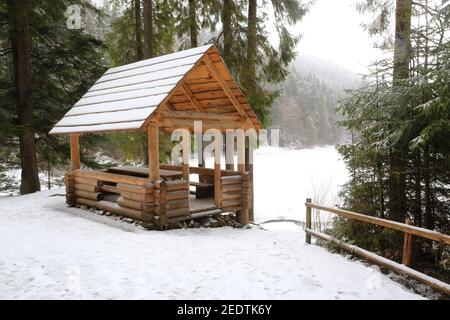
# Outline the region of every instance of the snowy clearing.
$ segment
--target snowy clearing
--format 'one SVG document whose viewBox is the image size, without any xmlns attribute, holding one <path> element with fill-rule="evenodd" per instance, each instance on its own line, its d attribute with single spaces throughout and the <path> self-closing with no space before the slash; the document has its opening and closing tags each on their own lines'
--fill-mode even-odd
<svg viewBox="0 0 450 320">
<path fill-rule="evenodd" d="M 381 273 L 376 267 L 370 267 L 313 245 L 304 244 L 304 232 L 292 223 L 277 223 L 263 224 L 269 230 L 228 228 L 151 231 L 84 210 L 66 207 L 62 188 L 19 197 L 0 197 L 0 299 L 249 299 L 423 299 Z M 308 172 L 315 175 L 315 169 L 307 171 L 306 163 L 325 168 L 320 177 L 325 177 L 332 171 L 335 178 L 345 176 L 345 172 L 338 172 L 334 150 L 325 148 L 303 151 L 283 151 L 277 156 L 269 151 L 258 151 L 254 170 L 261 170 L 256 183 L 257 219 L 261 221 L 270 218 L 285 217 L 300 219 L 304 208 L 303 199 L 308 191 Z M 285 207 L 274 207 L 271 200 L 264 197 L 264 187 L 273 177 L 269 169 L 272 161 L 283 161 L 287 164 L 300 159 L 305 162 L 305 172 L 296 173 L 305 180 L 305 190 L 298 190 L 298 199 L 287 199 Z"/>
</svg>

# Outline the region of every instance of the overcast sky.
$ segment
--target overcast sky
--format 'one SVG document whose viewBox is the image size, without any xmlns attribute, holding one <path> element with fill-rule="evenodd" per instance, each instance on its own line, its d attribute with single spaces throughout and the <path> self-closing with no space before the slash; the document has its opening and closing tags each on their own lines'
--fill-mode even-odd
<svg viewBox="0 0 450 320">
<path fill-rule="evenodd" d="M 366 18 L 360 15 L 355 9 L 355 3 L 361 0 L 317 0 L 310 12 L 295 28 L 290 30 L 297 34 L 302 34 L 302 38 L 299 43 L 297 49 L 298 53 L 306 53 L 310 55 L 319 57 L 358 72 L 363 73 L 368 65 L 380 55 L 380 51 L 373 48 L 372 41 L 360 25 Z"/>
<path fill-rule="evenodd" d="M 294 33 L 303 35 L 297 49 L 298 53 L 306 53 L 313 56 L 316 56 L 360 73 L 364 73 L 369 63 L 374 60 L 380 55 L 379 50 L 372 47 L 372 41 L 361 27 L 360 24 L 364 21 L 364 17 L 357 13 L 354 6 L 359 0 L 316 0 L 315 4 L 308 15 L 297 26 L 289 29 Z M 102 5 L 105 0 L 92 0 L 98 5 Z M 269 31 L 274 34 L 272 38 L 275 41 L 274 27 L 269 27 Z"/>
</svg>

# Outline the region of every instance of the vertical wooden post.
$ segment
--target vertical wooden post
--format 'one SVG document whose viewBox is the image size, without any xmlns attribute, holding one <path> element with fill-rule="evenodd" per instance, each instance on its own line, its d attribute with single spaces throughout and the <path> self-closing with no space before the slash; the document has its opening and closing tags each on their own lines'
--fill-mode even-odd
<svg viewBox="0 0 450 320">
<path fill-rule="evenodd" d="M 205 167 L 205 163 L 203 151 L 203 138 L 201 133 L 195 133 L 196 137 L 196 148 L 198 163 L 198 167 Z"/>
<path fill-rule="evenodd" d="M 238 129 L 237 131 L 236 129 L 237 141 L 237 156 L 238 168 L 238 172 L 245 172 L 245 137 L 244 132 L 242 129 Z"/>
<path fill-rule="evenodd" d="M 74 175 L 71 173 L 67 172 L 65 175 L 66 195 L 66 201 L 67 205 L 71 206 L 75 206 L 76 205 L 75 194 L 75 182 Z"/>
<path fill-rule="evenodd" d="M 152 182 L 159 179 L 159 144 L 158 125 L 151 123 L 148 127 L 148 136 L 149 170 L 149 178 Z"/>
<path fill-rule="evenodd" d="M 166 205 L 167 201 L 166 188 L 165 181 L 160 180 L 156 180 L 155 182 L 154 180 L 154 202 L 155 206 L 154 211 L 157 216 L 157 222 L 160 226 L 162 229 L 162 226 L 166 224 L 167 219 L 166 212 Z"/>
<path fill-rule="evenodd" d="M 234 171 L 234 131 L 232 130 L 227 130 L 226 133 L 226 150 L 225 154 L 226 164 L 226 169 Z"/>
<path fill-rule="evenodd" d="M 250 221 L 254 221 L 254 204 L 253 173 L 253 147 L 254 147 L 251 142 L 251 138 L 249 138 L 249 142 L 247 147 L 246 148 L 245 170 L 250 173 L 250 182 L 249 186 L 250 190 L 249 195 L 250 193 L 249 206 L 249 219 Z"/>
<path fill-rule="evenodd" d="M 66 178 L 65 182 L 66 186 L 66 203 L 70 206 L 75 206 L 76 204 L 75 191 L 75 187 L 74 170 L 80 169 L 80 161 L 79 138 L 79 133 L 71 133 L 70 136 L 70 144 L 71 164 L 70 171 L 72 172 L 66 174 Z"/>
<path fill-rule="evenodd" d="M 405 232 L 404 235 L 404 244 L 403 249 L 402 264 L 408 266 L 411 264 L 412 256 L 412 234 Z M 412 225 L 412 221 L 408 219 L 406 219 L 405 223 L 409 225 Z"/>
<path fill-rule="evenodd" d="M 184 129 L 182 137 L 183 141 L 182 140 L 183 154 L 183 179 L 189 183 L 189 168 L 190 148 L 190 139 L 191 139 L 189 131 L 185 130 Z"/>
<path fill-rule="evenodd" d="M 311 221 L 312 221 L 311 217 L 311 213 L 312 211 L 311 207 L 307 206 L 306 207 L 306 221 L 305 228 L 307 229 L 311 229 Z M 311 244 L 311 235 L 307 234 L 306 233 L 306 238 L 305 240 L 307 244 Z M 311 203 L 311 198 L 307 198 L 306 201 L 306 203 Z"/>
<path fill-rule="evenodd" d="M 245 137 L 244 132 L 242 129 L 238 129 L 237 131 L 236 129 L 237 139 L 237 154 L 238 168 L 238 172 L 242 172 L 241 173 L 245 172 Z M 249 218 L 248 207 L 245 207 L 239 211 L 238 213 L 239 221 L 242 225 L 248 224 L 249 222 Z"/>
<path fill-rule="evenodd" d="M 214 142 L 215 146 L 214 150 L 215 154 L 214 165 L 214 192 L 215 204 L 219 209 L 221 206 L 221 149 L 222 147 L 221 140 L 219 137 L 220 133 L 219 133 L 215 135 L 215 140 Z"/>
<path fill-rule="evenodd" d="M 203 135 L 201 132 L 197 132 L 193 131 L 196 136 L 196 147 L 198 163 L 198 167 L 202 168 L 206 167 L 204 155 L 205 143 L 203 140 Z M 198 175 L 199 179 L 199 182 L 209 182 L 211 183 L 212 181 L 207 179 L 211 177 L 210 176 L 206 176 L 201 174 Z"/>
<path fill-rule="evenodd" d="M 80 159 L 79 140 L 79 134 L 77 133 L 73 133 L 71 134 L 70 135 L 70 141 L 71 161 L 71 171 L 76 170 L 80 168 Z"/>
</svg>

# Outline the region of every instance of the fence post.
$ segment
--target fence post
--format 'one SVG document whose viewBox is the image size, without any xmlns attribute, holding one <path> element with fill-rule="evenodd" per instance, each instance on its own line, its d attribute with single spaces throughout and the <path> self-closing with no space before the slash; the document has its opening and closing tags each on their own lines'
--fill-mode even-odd
<svg viewBox="0 0 450 320">
<path fill-rule="evenodd" d="M 404 244 L 403 249 L 402 264 L 408 266 L 411 264 L 412 254 L 412 234 L 410 233 L 405 232 L 404 235 Z M 405 219 L 405 223 L 409 225 L 412 225 L 412 221 L 409 219 Z"/>
<path fill-rule="evenodd" d="M 311 211 L 312 211 L 311 207 L 307 206 L 306 207 L 306 226 L 305 224 L 306 229 L 311 229 Z M 306 234 L 306 238 L 305 240 L 307 244 L 311 244 L 311 235 L 307 233 Z M 306 201 L 306 203 L 311 203 L 311 198 L 307 198 Z"/>
</svg>

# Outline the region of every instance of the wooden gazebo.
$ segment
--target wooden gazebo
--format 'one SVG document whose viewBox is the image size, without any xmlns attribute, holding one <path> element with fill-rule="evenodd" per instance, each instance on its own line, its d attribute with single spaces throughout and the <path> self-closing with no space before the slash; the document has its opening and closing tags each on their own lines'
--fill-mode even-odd
<svg viewBox="0 0 450 320">
<path fill-rule="evenodd" d="M 70 134 L 71 168 L 66 174 L 66 198 L 69 205 L 85 205 L 146 222 L 161 225 L 193 218 L 211 212 L 236 211 L 242 224 L 248 222 L 248 210 L 251 203 L 253 180 L 250 172 L 246 172 L 244 163 L 245 135 L 244 130 L 259 130 L 261 125 L 222 59 L 214 45 L 207 45 L 109 69 L 67 113 L 55 126 L 50 134 Z M 148 135 L 149 167 L 119 167 L 102 170 L 80 170 L 79 136 L 84 133 L 121 131 L 125 130 L 146 131 Z M 222 147 L 215 146 L 215 168 L 191 167 L 187 160 L 181 165 L 159 164 L 159 130 L 170 132 L 179 128 L 188 129 L 190 134 L 194 132 L 194 121 L 201 121 L 203 131 L 214 129 L 220 133 L 233 128 L 237 134 L 227 139 L 226 168 L 222 168 L 220 162 Z M 237 167 L 234 163 L 234 136 L 237 137 Z M 190 181 L 189 174 L 197 174 L 203 178 L 198 182 Z M 189 148 L 183 146 L 183 159 L 189 159 Z M 197 196 L 191 195 L 190 186 L 196 188 Z"/>
</svg>

